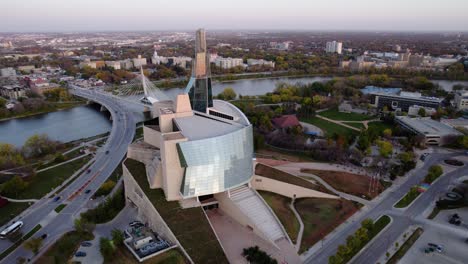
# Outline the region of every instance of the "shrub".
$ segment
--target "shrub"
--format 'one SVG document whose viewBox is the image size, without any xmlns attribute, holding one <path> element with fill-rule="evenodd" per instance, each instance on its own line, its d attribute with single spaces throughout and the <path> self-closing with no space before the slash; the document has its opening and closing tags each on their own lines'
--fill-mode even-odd
<svg viewBox="0 0 468 264">
<path fill-rule="evenodd" d="M 96 191 L 95 196 L 104 196 L 109 194 L 115 186 L 117 184 L 112 180 L 108 180 L 104 183 L 103 183 L 101 187 Z"/>
<path fill-rule="evenodd" d="M 113 196 L 108 198 L 103 202 L 93 209 L 87 211 L 81 214 L 81 217 L 85 220 L 92 223 L 103 223 L 107 222 L 111 220 L 122 210 L 125 205 L 125 199 L 123 189 L 119 189 Z"/>
<path fill-rule="evenodd" d="M 277 261 L 269 256 L 265 251 L 260 250 L 258 246 L 253 246 L 255 247 L 244 248 L 243 251 L 242 255 L 251 263 L 264 264 L 277 264 Z"/>
</svg>

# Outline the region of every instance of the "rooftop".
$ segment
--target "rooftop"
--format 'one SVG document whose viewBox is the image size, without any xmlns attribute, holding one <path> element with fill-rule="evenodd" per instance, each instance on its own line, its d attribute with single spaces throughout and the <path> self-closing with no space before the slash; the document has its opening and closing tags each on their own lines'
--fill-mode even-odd
<svg viewBox="0 0 468 264">
<path fill-rule="evenodd" d="M 196 114 L 192 116 L 175 118 L 174 119 L 177 125 L 183 135 L 190 140 L 197 140 L 207 138 L 215 137 L 231 133 L 243 127 L 239 124 L 226 121 L 226 122 L 202 115 Z"/>
<path fill-rule="evenodd" d="M 441 136 L 456 135 L 462 135 L 460 132 L 449 126 L 435 120 L 428 118 L 412 118 L 405 116 L 397 116 L 396 119 L 400 122 L 410 127 L 416 131 L 421 134 L 428 135 L 437 135 Z"/>
</svg>

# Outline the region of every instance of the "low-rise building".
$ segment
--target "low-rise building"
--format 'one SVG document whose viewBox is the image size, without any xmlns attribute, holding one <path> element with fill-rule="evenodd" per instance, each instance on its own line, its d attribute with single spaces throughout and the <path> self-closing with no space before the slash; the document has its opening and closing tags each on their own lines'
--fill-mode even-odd
<svg viewBox="0 0 468 264">
<path fill-rule="evenodd" d="M 121 68 L 121 62 L 119 61 L 106 61 L 105 64 L 107 66 L 115 69 L 116 70 L 122 69 Z"/>
<path fill-rule="evenodd" d="M 147 62 L 146 58 L 144 58 L 140 55 L 139 54 L 137 58 L 133 58 L 132 60 L 133 62 L 133 66 L 136 68 L 141 68 L 139 67 L 144 66 L 148 63 Z"/>
<path fill-rule="evenodd" d="M 215 61 L 215 65 L 224 69 L 229 69 L 234 67 L 243 66 L 243 59 L 241 58 L 226 58 L 218 57 Z"/>
<path fill-rule="evenodd" d="M 454 99 L 455 105 L 458 110 L 461 110 L 468 109 L 468 91 L 459 91 L 455 93 Z"/>
<path fill-rule="evenodd" d="M 424 137 L 426 144 L 443 146 L 452 143 L 458 136 L 462 136 L 463 134 L 450 126 L 432 119 L 430 118 L 413 118 L 405 116 L 398 116 L 394 119 L 401 127 L 413 133 Z"/>
<path fill-rule="evenodd" d="M 370 93 L 371 98 L 371 105 L 381 110 L 385 107 L 391 111 L 402 111 L 407 112 L 411 106 L 422 106 L 437 109 L 439 108 L 443 99 L 438 98 L 434 97 L 429 97 L 423 96 L 419 93 L 405 92 L 402 91 L 398 94 L 391 94 L 387 93 L 375 92 Z"/>
<path fill-rule="evenodd" d="M 426 107 L 417 105 L 412 105 L 414 106 L 410 106 L 408 110 L 408 115 L 411 116 L 420 116 L 419 114 L 422 108 L 423 109 L 424 109 L 425 116 L 422 117 L 429 116 L 430 116 L 437 112 L 438 111 L 434 108 L 430 107 Z"/>
<path fill-rule="evenodd" d="M 6 68 L 4 68 L 0 69 L 0 76 L 3 77 L 12 77 L 16 76 L 16 72 L 14 68 L 10 67 Z"/>
<path fill-rule="evenodd" d="M 15 84 L 11 84 L 13 85 L 4 85 L 0 86 L 0 93 L 3 97 L 11 99 L 17 99 L 26 95 L 26 88 L 23 86 Z"/>
<path fill-rule="evenodd" d="M 247 62 L 248 66 L 252 66 L 256 65 L 267 66 L 273 68 L 275 67 L 275 62 L 271 61 L 269 61 L 262 59 L 247 59 Z"/>
<path fill-rule="evenodd" d="M 34 65 L 27 65 L 25 66 L 18 66 L 18 71 L 27 73 L 31 73 L 36 69 Z"/>
</svg>

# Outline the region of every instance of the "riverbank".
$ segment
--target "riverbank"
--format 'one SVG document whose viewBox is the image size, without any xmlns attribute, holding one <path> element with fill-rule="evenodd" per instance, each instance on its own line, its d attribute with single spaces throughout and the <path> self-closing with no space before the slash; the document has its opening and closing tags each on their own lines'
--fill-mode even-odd
<svg viewBox="0 0 468 264">
<path fill-rule="evenodd" d="M 54 102 L 54 107 L 49 109 L 35 112 L 26 112 L 15 115 L 8 117 L 2 118 L 1 117 L 0 122 L 15 119 L 25 118 L 37 115 L 66 110 L 75 107 L 84 105 L 87 103 L 84 101 L 73 101 L 75 102 L 55 103 Z M 57 105 L 62 105 L 60 106 Z"/>
</svg>

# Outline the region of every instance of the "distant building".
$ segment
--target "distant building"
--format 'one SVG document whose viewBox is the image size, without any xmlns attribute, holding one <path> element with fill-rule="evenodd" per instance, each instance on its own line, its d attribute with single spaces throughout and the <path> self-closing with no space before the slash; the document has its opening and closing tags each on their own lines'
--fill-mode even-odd
<svg viewBox="0 0 468 264">
<path fill-rule="evenodd" d="M 290 44 L 293 42 L 287 41 L 283 42 L 270 42 L 270 44 L 269 42 L 270 48 L 274 49 L 283 50 L 288 50 L 290 48 Z"/>
<path fill-rule="evenodd" d="M 16 99 L 16 100 L 21 97 L 25 96 L 26 92 L 26 90 L 24 86 L 13 84 L 15 85 L 6 85 L 0 86 L 0 93 L 3 97 L 12 99 Z"/>
<path fill-rule="evenodd" d="M 139 56 L 137 58 L 133 58 L 132 60 L 133 62 L 133 66 L 136 68 L 141 68 L 139 67 L 143 66 L 147 64 L 147 62 L 146 58 L 141 57 L 141 55 L 137 55 Z"/>
<path fill-rule="evenodd" d="M 425 113 L 425 116 L 429 116 L 433 115 L 437 111 L 436 109 L 431 107 L 427 107 L 416 105 L 412 106 L 410 106 L 408 110 L 408 115 L 411 116 L 419 116 L 419 113 L 420 109 L 424 109 Z"/>
<path fill-rule="evenodd" d="M 274 127 L 278 129 L 286 129 L 292 127 L 300 126 L 300 124 L 298 118 L 297 119 L 296 115 L 285 115 L 275 118 L 274 117 L 271 121 Z"/>
<path fill-rule="evenodd" d="M 457 137 L 463 135 L 462 133 L 451 127 L 447 125 L 437 121 L 430 118 L 412 118 L 405 116 L 395 116 L 395 121 L 403 128 L 418 135 L 423 136 L 426 144 L 433 145 L 437 145 L 442 146 L 448 144 L 453 143 L 452 140 Z"/>
<path fill-rule="evenodd" d="M 455 95 L 454 100 L 456 108 L 459 110 L 461 110 L 468 109 L 468 91 L 459 91 L 455 93 Z"/>
<path fill-rule="evenodd" d="M 16 76 L 16 72 L 14 68 L 10 67 L 6 68 L 4 68 L 0 69 L 0 76 L 3 77 L 11 77 Z"/>
<path fill-rule="evenodd" d="M 121 62 L 119 61 L 106 61 L 105 64 L 107 66 L 115 69 L 116 70 L 122 69 L 121 68 Z"/>
<path fill-rule="evenodd" d="M 252 66 L 257 65 L 267 66 L 273 68 L 275 67 L 275 62 L 271 61 L 269 61 L 261 59 L 247 59 L 247 62 L 248 66 Z"/>
<path fill-rule="evenodd" d="M 234 67 L 243 66 L 243 59 L 241 58 L 226 58 L 218 57 L 215 61 L 215 65 L 222 68 L 223 69 L 229 69 Z"/>
<path fill-rule="evenodd" d="M 327 42 L 326 45 L 325 51 L 328 53 L 336 53 L 341 54 L 342 52 L 342 42 L 333 41 L 331 42 Z"/>
<path fill-rule="evenodd" d="M 168 57 L 167 60 L 167 64 L 170 66 L 174 66 L 176 65 L 186 69 L 191 62 L 192 60 L 192 58 L 188 57 Z"/>
<path fill-rule="evenodd" d="M 89 59 L 85 59 L 85 61 L 84 61 L 79 64 L 80 68 L 87 67 L 89 67 L 95 69 L 99 69 L 104 67 L 105 66 L 105 62 L 103 61 L 92 61 Z"/>
<path fill-rule="evenodd" d="M 404 92 L 403 91 L 398 94 L 394 94 L 374 92 L 370 93 L 371 99 L 371 104 L 379 109 L 386 107 L 391 111 L 401 111 L 408 112 L 409 108 L 416 105 L 421 106 L 433 108 L 438 109 L 442 101 L 443 100 L 439 98 L 422 96 L 420 93 L 416 93 Z"/>
<path fill-rule="evenodd" d="M 120 60 L 120 65 L 121 69 L 125 69 L 127 70 L 133 68 L 133 63 L 131 59 L 126 59 L 121 61 Z"/>
<path fill-rule="evenodd" d="M 409 66 L 412 67 L 418 67 L 422 65 L 424 61 L 424 56 L 422 55 L 415 54 L 411 54 L 409 58 Z"/>
<path fill-rule="evenodd" d="M 378 93 L 389 94 L 398 94 L 400 93 L 402 89 L 400 88 L 385 88 L 374 86 L 367 86 L 363 88 L 362 87 L 361 92 L 364 94 Z"/>
<path fill-rule="evenodd" d="M 22 72 L 31 73 L 35 70 L 35 66 L 33 65 L 28 65 L 24 66 L 18 66 L 18 71 Z"/>
<path fill-rule="evenodd" d="M 400 52 L 401 50 L 401 46 L 397 44 L 395 45 L 394 46 L 393 50 L 397 52 Z"/>
</svg>

